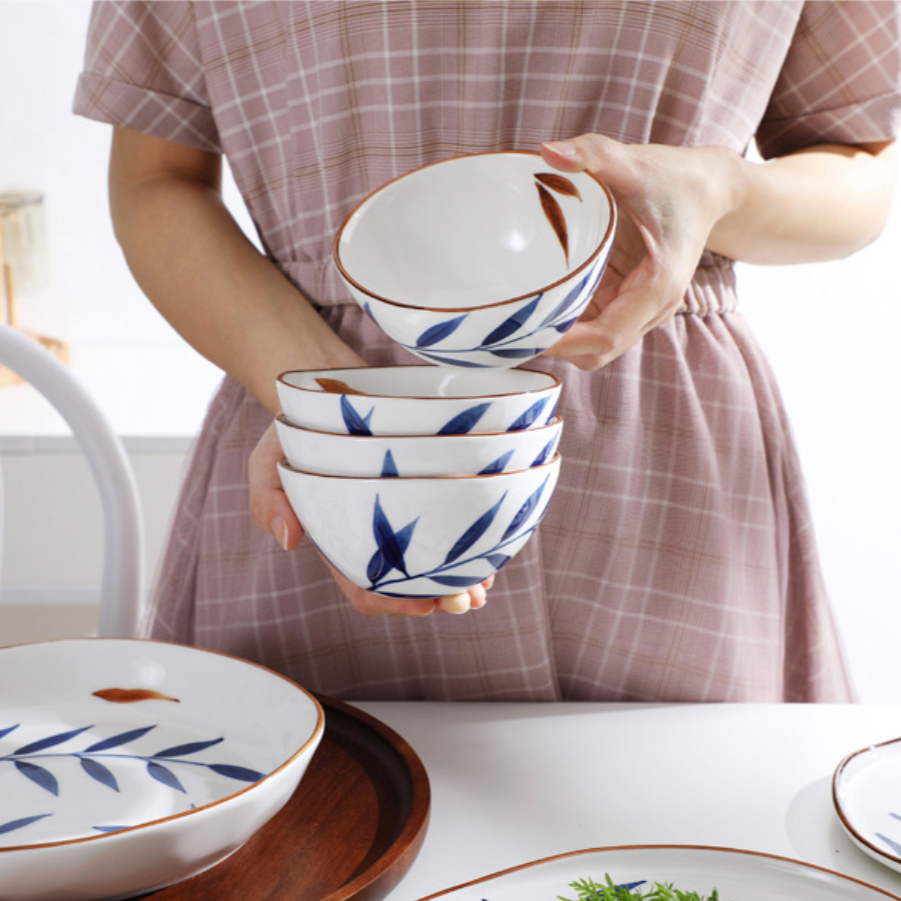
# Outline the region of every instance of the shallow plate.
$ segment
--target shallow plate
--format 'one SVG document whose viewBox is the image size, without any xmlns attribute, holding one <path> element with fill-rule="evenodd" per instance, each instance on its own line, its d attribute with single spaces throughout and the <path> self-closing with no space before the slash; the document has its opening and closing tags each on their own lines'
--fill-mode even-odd
<svg viewBox="0 0 901 901">
<path fill-rule="evenodd" d="M 641 891 L 650 890 L 655 882 L 671 883 L 675 888 L 708 896 L 714 888 L 718 890 L 720 901 L 875 901 L 898 896 L 829 870 L 781 857 L 734 849 L 688 846 L 626 846 L 585 850 L 533 862 L 429 896 L 447 901 L 551 901 L 559 897 L 576 898 L 569 884 L 588 877 L 602 883 L 608 873 L 616 884 L 640 883 Z"/>
<path fill-rule="evenodd" d="M 326 717 L 326 732 L 301 784 L 285 808 L 238 852 L 223 864 L 194 878 L 149 896 L 155 901 L 248 901 L 379 901 L 401 880 L 417 857 L 426 833 L 430 808 L 430 785 L 424 766 L 409 744 L 381 721 L 345 703 L 320 696 Z"/>
<path fill-rule="evenodd" d="M 901 873 L 901 738 L 860 750 L 846 757 L 838 766 L 833 777 L 833 801 L 841 823 L 851 839 L 865 852 L 876 860 Z"/>
</svg>

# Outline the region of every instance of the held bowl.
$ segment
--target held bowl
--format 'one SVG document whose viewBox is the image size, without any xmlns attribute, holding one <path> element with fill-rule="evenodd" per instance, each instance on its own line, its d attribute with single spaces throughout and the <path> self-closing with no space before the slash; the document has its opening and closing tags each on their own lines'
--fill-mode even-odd
<svg viewBox="0 0 901 901">
<path fill-rule="evenodd" d="M 310 429 L 339 434 L 366 435 L 426 435 L 511 432 L 546 425 L 554 416 L 561 389 L 561 381 L 553 374 L 523 369 L 461 371 L 430 365 L 290 371 L 279 375 L 276 386 L 283 413 L 290 423 Z"/>
<path fill-rule="evenodd" d="M 282 483 L 292 507 L 318 550 L 341 572 L 357 585 L 389 597 L 432 598 L 456 594 L 482 581 L 502 568 L 527 542 L 543 517 L 556 485 L 560 464 L 560 454 L 547 463 L 520 471 L 472 477 L 360 478 L 318 475 L 296 470 L 284 462 L 278 467 Z"/>
<path fill-rule="evenodd" d="M 607 187 L 589 173 L 564 174 L 550 169 L 537 153 L 501 152 L 462 156 L 421 167 L 386 184 L 365 198 L 348 216 L 336 235 L 333 253 L 339 273 L 353 298 L 389 337 L 427 361 L 450 367 L 513 367 L 546 351 L 573 325 L 588 304 L 603 275 L 612 246 L 616 217 L 615 203 Z"/>
<path fill-rule="evenodd" d="M 323 735 L 325 714 L 313 696 L 286 678 L 257 665 L 223 654 L 161 642 L 125 639 L 86 638 L 0 648 L 0 787 L 0 897 L 25 901 L 98 901 L 131 897 L 179 882 L 219 863 L 238 849 L 283 807 L 299 783 Z"/>
<path fill-rule="evenodd" d="M 546 425 L 515 432 L 438 435 L 406 435 L 384 436 L 336 434 L 307 429 L 291 424 L 283 415 L 276 418 L 276 427 L 286 460 L 293 468 L 316 474 L 359 477 L 422 476 L 469 476 L 521 470 L 547 462 L 556 454 L 562 430 L 562 420 L 558 415 Z"/>
</svg>

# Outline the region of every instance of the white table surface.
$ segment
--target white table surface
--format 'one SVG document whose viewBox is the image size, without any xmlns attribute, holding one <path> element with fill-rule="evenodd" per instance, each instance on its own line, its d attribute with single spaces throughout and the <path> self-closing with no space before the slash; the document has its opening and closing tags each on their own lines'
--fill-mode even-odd
<svg viewBox="0 0 901 901">
<path fill-rule="evenodd" d="M 853 845 L 841 828 L 832 804 L 831 779 L 836 766 L 849 752 L 901 736 L 901 705 L 671 705 L 360 702 L 356 705 L 394 729 L 412 745 L 429 774 L 432 797 L 431 820 L 419 857 L 386 901 L 410 901 L 527 862 L 575 850 L 628 844 L 687 844 L 738 848 L 775 854 L 819 865 L 860 879 L 901 896 L 901 874 L 878 864 Z"/>
</svg>

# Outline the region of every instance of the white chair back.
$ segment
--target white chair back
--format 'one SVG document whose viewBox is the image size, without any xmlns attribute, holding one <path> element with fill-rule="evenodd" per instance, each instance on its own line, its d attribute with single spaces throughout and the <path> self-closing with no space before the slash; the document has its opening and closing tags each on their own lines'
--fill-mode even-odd
<svg viewBox="0 0 901 901">
<path fill-rule="evenodd" d="M 99 490 L 104 516 L 104 558 L 98 626 L 98 634 L 103 637 L 134 637 L 137 633 L 142 609 L 144 564 L 143 521 L 135 476 L 122 443 L 103 412 L 71 371 L 36 341 L 10 326 L 0 323 L 0 362 L 38 390 L 65 419 L 87 460 Z"/>
</svg>

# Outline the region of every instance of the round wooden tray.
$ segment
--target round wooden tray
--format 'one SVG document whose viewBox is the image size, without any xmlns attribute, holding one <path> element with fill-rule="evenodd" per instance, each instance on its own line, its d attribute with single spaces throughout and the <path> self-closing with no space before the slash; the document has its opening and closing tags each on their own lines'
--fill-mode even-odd
<svg viewBox="0 0 901 901">
<path fill-rule="evenodd" d="M 424 839 L 430 811 L 430 788 L 426 771 L 410 745 L 383 723 L 346 703 L 320 696 L 326 723 L 325 734 L 295 794 L 282 811 L 236 853 L 217 866 L 189 880 L 144 896 L 149 901 L 228 901 L 380 901 L 400 880 L 414 862 Z"/>
</svg>

